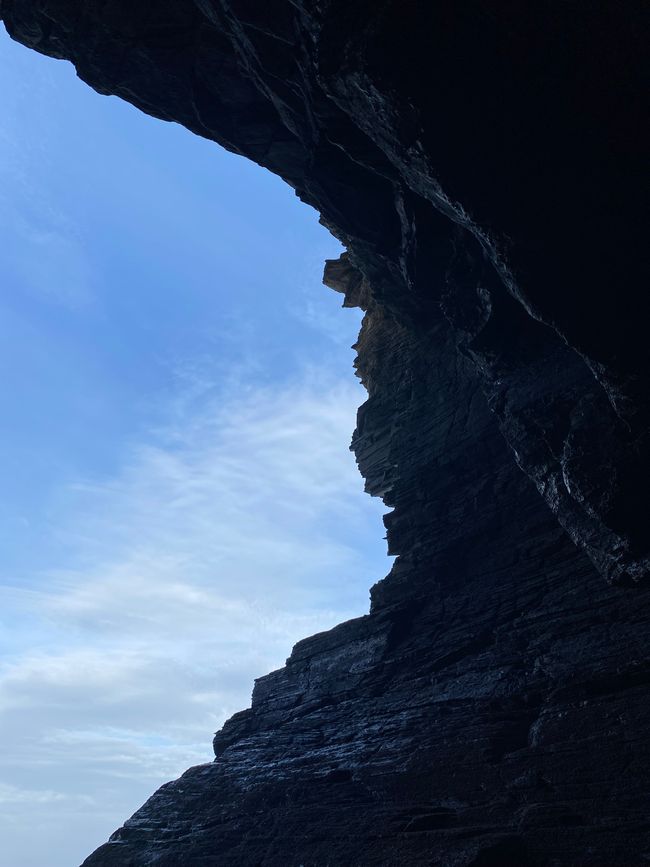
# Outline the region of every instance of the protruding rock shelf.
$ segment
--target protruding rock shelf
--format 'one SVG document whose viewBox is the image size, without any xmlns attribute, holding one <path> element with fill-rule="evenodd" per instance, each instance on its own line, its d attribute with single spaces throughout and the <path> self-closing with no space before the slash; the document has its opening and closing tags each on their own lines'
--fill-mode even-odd
<svg viewBox="0 0 650 867">
<path fill-rule="evenodd" d="M 410 865 L 450 867 L 636 867 L 650 860 L 650 680 L 648 320 L 643 316 L 646 153 L 642 108 L 650 7 L 644 2 L 555 0 L 526 4 L 487 0 L 450 3 L 401 0 L 0 0 L 0 12 L 11 35 L 40 52 L 72 60 L 87 83 L 244 154 L 287 180 L 349 251 L 326 267 L 325 282 L 365 312 L 356 365 L 370 396 L 360 411 L 352 445 L 368 489 L 393 509 L 385 520 L 390 551 L 399 555 L 389 576 L 374 586 L 370 614 L 298 643 L 284 668 L 257 680 L 251 708 L 230 719 L 215 738 L 216 760 L 163 787 L 84 864 L 88 867 L 351 867 Z"/>
</svg>

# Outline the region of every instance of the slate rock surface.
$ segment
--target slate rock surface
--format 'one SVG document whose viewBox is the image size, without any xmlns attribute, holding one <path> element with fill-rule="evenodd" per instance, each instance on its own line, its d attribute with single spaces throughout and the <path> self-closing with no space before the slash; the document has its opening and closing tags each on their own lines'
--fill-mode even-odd
<svg viewBox="0 0 650 867">
<path fill-rule="evenodd" d="M 325 267 L 325 282 L 365 312 L 355 367 L 368 391 L 351 444 L 368 489 L 393 509 L 386 517 L 388 547 L 398 557 L 390 574 L 372 588 L 370 614 L 298 643 L 283 668 L 257 680 L 251 708 L 234 716 L 215 737 L 215 760 L 164 786 L 84 864 L 90 867 L 440 865 L 444 867 L 635 867 L 650 861 L 650 608 L 648 321 L 644 314 L 647 178 L 644 104 L 649 8 L 644 1 L 545 0 L 536 4 L 481 0 L 452 3 L 405 0 L 159 0 L 1 0 L 0 13 L 11 35 L 41 52 L 74 61 L 80 76 L 101 93 L 115 93 L 155 116 L 176 121 L 280 174 L 348 249 Z"/>
</svg>

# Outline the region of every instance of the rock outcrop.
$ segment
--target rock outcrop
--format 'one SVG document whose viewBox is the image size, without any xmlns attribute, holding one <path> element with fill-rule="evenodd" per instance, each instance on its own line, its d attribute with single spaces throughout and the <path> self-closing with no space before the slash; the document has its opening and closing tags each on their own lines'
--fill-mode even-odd
<svg viewBox="0 0 650 867">
<path fill-rule="evenodd" d="M 647 320 L 643 314 L 645 220 L 643 99 L 649 8 L 644 1 L 549 0 L 532 5 L 491 0 L 439 3 L 410 0 L 169 0 L 0 0 L 0 12 L 11 35 L 41 52 L 73 61 L 80 76 L 101 93 L 116 93 L 150 114 L 180 123 L 278 173 L 314 208 L 348 251 L 326 267 L 325 282 L 365 311 L 356 366 L 370 396 L 360 411 L 352 445 L 368 489 L 393 509 L 386 518 L 389 549 L 398 557 L 390 574 L 373 588 L 370 614 L 298 643 L 284 668 L 256 681 L 251 708 L 234 716 L 215 737 L 216 760 L 163 787 L 85 863 L 89 867 L 163 867 L 379 865 L 634 867 L 650 860 L 650 633 L 648 483 L 650 479 Z"/>
</svg>

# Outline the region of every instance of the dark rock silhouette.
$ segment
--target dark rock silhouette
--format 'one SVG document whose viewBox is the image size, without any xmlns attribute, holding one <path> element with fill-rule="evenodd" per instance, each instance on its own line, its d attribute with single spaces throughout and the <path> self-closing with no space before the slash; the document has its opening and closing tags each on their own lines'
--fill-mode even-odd
<svg viewBox="0 0 650 867">
<path fill-rule="evenodd" d="M 326 267 L 325 282 L 366 311 L 355 364 L 370 396 L 359 412 L 353 447 L 368 490 L 394 509 L 386 518 L 389 549 L 399 556 L 389 576 L 373 588 L 370 614 L 298 643 L 284 668 L 256 681 L 252 707 L 234 716 L 215 737 L 216 760 L 163 787 L 85 863 L 88 867 L 260 865 L 271 867 L 380 865 L 634 867 L 650 860 L 650 624 L 648 507 L 649 457 L 648 321 L 644 314 L 647 177 L 644 103 L 650 6 L 637 0 L 545 0 L 541 2 L 368 0 L 0 0 L 0 14 L 13 37 L 44 53 L 74 61 L 80 76 L 101 93 L 116 93 L 152 115 L 183 124 L 283 176 L 349 251 Z"/>
</svg>

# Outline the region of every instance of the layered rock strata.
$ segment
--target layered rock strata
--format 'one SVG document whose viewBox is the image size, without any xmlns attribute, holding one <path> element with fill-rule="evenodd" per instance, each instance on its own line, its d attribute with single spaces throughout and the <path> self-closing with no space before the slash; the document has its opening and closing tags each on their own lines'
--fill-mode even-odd
<svg viewBox="0 0 650 867">
<path fill-rule="evenodd" d="M 158 791 L 86 864 L 95 866 L 286 865 L 578 865 L 635 867 L 650 858 L 648 758 L 650 728 L 649 545 L 645 499 L 648 477 L 648 393 L 647 326 L 640 307 L 644 234 L 643 185 L 645 154 L 640 117 L 648 19 L 647 4 L 551 0 L 536 5 L 474 0 L 461 4 L 344 0 L 164 0 L 155 4 L 120 0 L 2 0 L 0 12 L 11 35 L 46 54 L 73 60 L 81 77 L 101 93 L 115 93 L 155 116 L 175 120 L 278 173 L 313 206 L 349 251 L 326 268 L 325 282 L 366 311 L 355 364 L 370 396 L 360 411 L 352 445 L 369 491 L 393 509 L 386 519 L 389 548 L 398 557 L 388 577 L 373 587 L 370 614 L 297 644 L 284 669 L 257 680 L 251 708 L 233 717 L 215 737 L 216 762 L 193 769 Z"/>
</svg>

